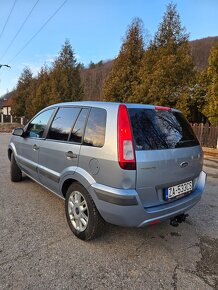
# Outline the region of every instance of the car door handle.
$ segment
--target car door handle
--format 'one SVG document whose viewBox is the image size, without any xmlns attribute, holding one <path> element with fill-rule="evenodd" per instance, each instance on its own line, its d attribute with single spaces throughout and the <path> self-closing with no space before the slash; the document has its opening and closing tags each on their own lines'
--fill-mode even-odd
<svg viewBox="0 0 218 290">
<path fill-rule="evenodd" d="M 33 149 L 34 151 L 39 150 L 39 145 L 38 147 L 35 143 L 33 146 Z"/>
<path fill-rule="evenodd" d="M 71 160 L 69 159 L 77 158 L 77 154 L 75 154 L 71 151 L 69 151 L 66 153 L 67 159 Z"/>
</svg>

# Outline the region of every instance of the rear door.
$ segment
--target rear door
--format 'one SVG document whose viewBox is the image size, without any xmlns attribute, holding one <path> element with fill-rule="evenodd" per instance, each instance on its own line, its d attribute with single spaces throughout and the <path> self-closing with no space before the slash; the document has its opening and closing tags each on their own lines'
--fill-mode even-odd
<svg viewBox="0 0 218 290">
<path fill-rule="evenodd" d="M 145 206 L 154 206 L 166 202 L 165 197 L 165 190 L 169 187 L 190 181 L 194 183 L 195 179 L 199 175 L 202 168 L 202 152 L 198 142 L 190 126 L 184 117 L 180 112 L 163 109 L 142 109 L 130 108 L 129 113 L 131 121 L 135 144 L 137 168 L 136 188 Z"/>
<path fill-rule="evenodd" d="M 85 124 L 89 109 L 88 108 L 72 107 L 60 107 L 57 112 L 52 122 L 45 141 L 42 147 L 40 148 L 38 165 L 39 169 L 39 174 L 40 182 L 42 183 L 54 192 L 58 193 L 59 187 L 59 181 L 64 172 L 70 171 L 73 172 L 75 171 L 78 164 L 79 155 L 80 151 L 82 136 Z"/>
</svg>

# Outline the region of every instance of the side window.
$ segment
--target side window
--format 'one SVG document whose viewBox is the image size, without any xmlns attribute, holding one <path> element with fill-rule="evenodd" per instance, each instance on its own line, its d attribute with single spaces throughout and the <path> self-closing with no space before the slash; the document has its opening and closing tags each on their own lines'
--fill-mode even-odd
<svg viewBox="0 0 218 290">
<path fill-rule="evenodd" d="M 88 112 L 88 109 L 84 108 L 85 109 L 82 109 L 77 119 L 72 131 L 70 139 L 71 142 L 81 143 L 84 130 L 85 125 Z"/>
<path fill-rule="evenodd" d="M 49 120 L 54 110 L 55 109 L 50 109 L 41 113 L 34 118 L 28 126 L 26 133 L 26 137 L 37 138 L 42 138 L 45 130 L 47 126 Z"/>
<path fill-rule="evenodd" d="M 75 122 L 78 115 L 81 109 L 80 108 L 72 107 L 63 107 L 65 108 L 60 108 L 56 114 L 54 120 L 53 120 L 50 128 L 48 134 L 47 139 L 59 140 L 63 141 L 67 141 L 72 127 Z"/>
<path fill-rule="evenodd" d="M 84 144 L 86 145 L 98 147 L 102 147 L 104 144 L 105 138 L 106 118 L 106 110 L 98 108 L 92 108 L 90 113 L 85 132 L 84 139 Z"/>
</svg>

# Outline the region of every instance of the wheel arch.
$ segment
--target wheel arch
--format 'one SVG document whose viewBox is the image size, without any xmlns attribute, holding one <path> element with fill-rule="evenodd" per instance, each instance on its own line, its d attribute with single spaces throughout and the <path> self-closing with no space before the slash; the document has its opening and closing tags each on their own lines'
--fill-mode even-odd
<svg viewBox="0 0 218 290">
<path fill-rule="evenodd" d="M 80 184 L 87 190 L 94 200 L 96 199 L 96 196 L 93 196 L 93 192 L 94 191 L 90 190 L 92 184 L 96 182 L 95 181 L 92 177 L 92 176 L 83 170 L 84 172 L 80 172 L 81 170 L 79 171 L 75 171 L 73 174 L 69 174 L 63 177 L 61 182 L 60 185 L 60 192 L 63 196 L 65 199 L 67 191 L 69 187 L 72 183 L 76 182 Z M 83 173 L 85 172 L 85 174 Z"/>
<path fill-rule="evenodd" d="M 11 160 L 12 152 L 14 155 L 16 159 L 16 157 L 17 153 L 16 148 L 14 144 L 14 143 L 11 142 L 8 147 L 8 157 L 11 162 Z"/>
<path fill-rule="evenodd" d="M 8 158 L 11 162 L 11 156 L 13 152 L 11 148 L 8 148 Z"/>
<path fill-rule="evenodd" d="M 72 178 L 67 178 L 69 179 L 66 179 L 63 183 L 61 187 L 61 192 L 64 198 L 66 197 L 66 194 L 68 189 L 70 185 L 76 182 L 78 182 L 78 181 Z"/>
</svg>

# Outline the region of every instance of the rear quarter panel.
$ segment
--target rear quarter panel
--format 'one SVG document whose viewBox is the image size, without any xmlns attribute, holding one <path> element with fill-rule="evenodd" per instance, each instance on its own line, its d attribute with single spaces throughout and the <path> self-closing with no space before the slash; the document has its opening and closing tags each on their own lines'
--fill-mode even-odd
<svg viewBox="0 0 218 290">
<path fill-rule="evenodd" d="M 106 127 L 105 136 L 105 143 L 103 147 L 94 147 L 82 145 L 79 158 L 79 167 L 85 170 L 95 179 L 97 183 L 113 187 L 118 188 L 128 189 L 135 188 L 135 182 L 136 170 L 125 170 L 121 169 L 118 162 L 117 145 L 117 117 L 119 105 L 116 106 L 106 107 L 107 115 Z"/>
</svg>

